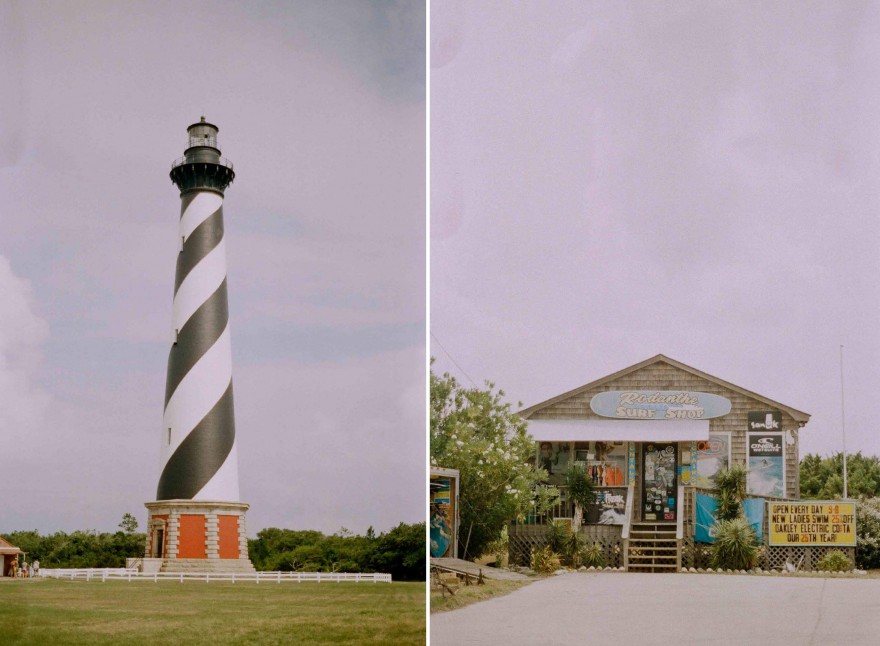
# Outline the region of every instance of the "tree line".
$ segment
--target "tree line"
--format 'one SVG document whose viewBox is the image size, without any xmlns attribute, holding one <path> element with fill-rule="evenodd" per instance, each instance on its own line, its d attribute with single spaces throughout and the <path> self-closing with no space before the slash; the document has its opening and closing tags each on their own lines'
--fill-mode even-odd
<svg viewBox="0 0 880 646">
<path fill-rule="evenodd" d="M 801 497 L 807 499 L 837 499 L 843 497 L 843 460 L 842 453 L 837 453 L 829 457 L 807 454 L 800 460 L 800 489 Z M 860 452 L 847 455 L 847 493 L 849 498 L 871 498 L 880 496 L 880 458 L 873 456 L 864 456 Z"/>
<path fill-rule="evenodd" d="M 255 539 L 249 539 L 249 554 L 254 565 L 258 570 L 273 571 L 370 572 L 390 573 L 395 580 L 425 581 L 426 557 L 425 523 L 409 524 L 402 523 L 389 531 L 378 535 L 370 527 L 362 537 L 343 528 L 333 535 L 327 536 L 317 531 L 270 528 L 261 530 Z"/>
<path fill-rule="evenodd" d="M 146 534 L 134 532 L 99 533 L 93 530 L 75 531 L 69 534 L 61 531 L 46 535 L 42 535 L 34 531 L 17 531 L 4 534 L 5 539 L 25 552 L 27 561 L 40 560 L 40 568 L 70 568 L 125 567 L 127 558 L 144 556 Z"/>
<path fill-rule="evenodd" d="M 408 524 L 402 523 L 389 531 L 377 535 L 371 527 L 363 537 L 342 528 L 338 533 L 329 536 L 317 531 L 270 528 L 259 531 L 257 538 L 248 540 L 250 558 L 256 569 L 263 571 L 377 572 L 390 573 L 394 580 L 424 580 L 426 564 L 425 523 Z M 42 535 L 36 531 L 13 531 L 2 536 L 25 552 L 28 561 L 39 560 L 41 568 L 86 568 L 125 567 L 126 559 L 144 557 L 146 534 L 137 532 L 137 523 L 130 514 L 126 514 L 117 533 L 100 533 L 93 530 L 64 532 Z"/>
</svg>

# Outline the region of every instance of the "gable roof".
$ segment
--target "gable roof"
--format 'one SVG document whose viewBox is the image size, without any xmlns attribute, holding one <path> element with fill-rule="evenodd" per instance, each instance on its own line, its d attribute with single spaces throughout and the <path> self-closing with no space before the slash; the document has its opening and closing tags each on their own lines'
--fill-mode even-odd
<svg viewBox="0 0 880 646">
<path fill-rule="evenodd" d="M 802 426 L 810 420 L 810 414 L 780 403 L 677 361 L 662 354 L 658 355 L 602 378 L 579 387 L 552 398 L 519 411 L 520 416 L 527 419 L 536 412 L 557 403 L 579 394 L 602 386 L 651 365 L 658 363 L 665 363 L 676 368 L 694 375 L 725 388 L 761 402 L 771 407 L 776 408 L 788 414 Z"/>
<path fill-rule="evenodd" d="M 0 554 L 24 554 L 18 547 L 14 546 L 6 540 L 0 535 Z"/>
</svg>

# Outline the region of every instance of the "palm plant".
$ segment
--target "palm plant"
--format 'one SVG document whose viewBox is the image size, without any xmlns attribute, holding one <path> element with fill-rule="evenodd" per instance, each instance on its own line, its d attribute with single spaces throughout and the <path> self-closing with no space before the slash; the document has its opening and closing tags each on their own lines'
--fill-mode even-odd
<svg viewBox="0 0 880 646">
<path fill-rule="evenodd" d="M 578 465 L 571 465 L 566 474 L 566 483 L 568 490 L 568 495 L 575 508 L 574 517 L 572 521 L 572 531 L 577 532 L 580 526 L 583 515 L 583 511 L 586 506 L 593 503 L 596 497 L 594 486 L 592 482 L 587 476 L 585 468 Z"/>
<path fill-rule="evenodd" d="M 723 469 L 716 474 L 715 481 L 718 492 L 718 507 L 716 513 L 716 534 L 712 552 L 712 563 L 714 567 L 726 569 L 750 569 L 756 564 L 759 554 L 759 547 L 756 535 L 748 520 L 744 516 L 741 502 L 746 497 L 746 477 L 747 471 L 744 465 L 736 464 L 727 469 Z"/>
<path fill-rule="evenodd" d="M 735 519 L 741 515 L 741 507 L 740 500 L 735 497 L 729 490 L 721 489 L 718 493 L 718 506 L 715 514 L 718 522 Z"/>
<path fill-rule="evenodd" d="M 545 545 L 553 552 L 558 554 L 564 551 L 564 546 L 568 532 L 560 525 L 552 522 L 547 525 L 547 529 L 545 535 Z"/>
<path fill-rule="evenodd" d="M 605 566 L 606 562 L 605 554 L 601 543 L 597 542 L 594 542 L 583 548 L 580 555 L 583 565 L 590 567 L 590 566 L 598 568 Z"/>
<path fill-rule="evenodd" d="M 740 517 L 728 520 L 718 521 L 712 557 L 712 565 L 717 568 L 728 569 L 741 569 L 748 570 L 755 566 L 758 559 L 758 549 L 757 539 L 754 531 L 746 518 Z"/>
<path fill-rule="evenodd" d="M 745 466 L 741 464 L 735 464 L 726 469 L 721 469 L 715 476 L 715 484 L 718 491 L 722 494 L 726 492 L 733 498 L 740 502 L 746 495 L 746 484 L 747 470 Z"/>
</svg>

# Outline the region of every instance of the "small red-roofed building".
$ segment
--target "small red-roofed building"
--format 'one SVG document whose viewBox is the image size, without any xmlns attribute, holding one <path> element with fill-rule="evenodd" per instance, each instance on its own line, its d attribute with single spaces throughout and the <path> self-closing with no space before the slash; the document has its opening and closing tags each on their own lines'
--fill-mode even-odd
<svg viewBox="0 0 880 646">
<path fill-rule="evenodd" d="M 0 576 L 11 576 L 10 571 L 13 567 L 13 563 L 17 563 L 19 555 L 24 554 L 24 552 L 19 548 L 10 543 L 1 536 L 0 537 L 0 563 L 2 563 L 2 570 L 0 570 Z"/>
</svg>

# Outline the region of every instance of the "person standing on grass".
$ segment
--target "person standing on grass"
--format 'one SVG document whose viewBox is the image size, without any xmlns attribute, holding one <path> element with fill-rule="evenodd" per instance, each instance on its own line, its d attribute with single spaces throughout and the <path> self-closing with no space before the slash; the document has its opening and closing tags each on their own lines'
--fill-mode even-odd
<svg viewBox="0 0 880 646">
<path fill-rule="evenodd" d="M 40 563 L 39 559 L 35 559 L 32 564 L 32 571 L 33 569 L 32 575 L 35 576 L 39 576 L 39 571 Z"/>
</svg>

